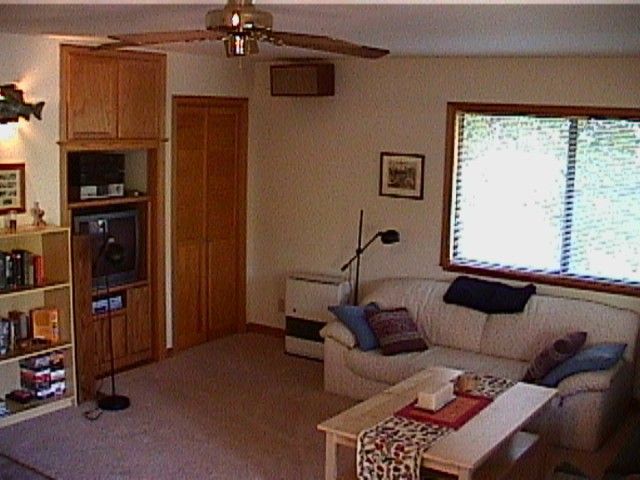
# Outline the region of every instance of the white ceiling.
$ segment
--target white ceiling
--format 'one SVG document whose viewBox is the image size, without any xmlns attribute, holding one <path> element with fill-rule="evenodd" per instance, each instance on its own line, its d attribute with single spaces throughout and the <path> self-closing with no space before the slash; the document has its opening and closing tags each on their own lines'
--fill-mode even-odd
<svg viewBox="0 0 640 480">
<path fill-rule="evenodd" d="M 265 4 L 258 0 L 257 7 L 274 14 L 274 29 L 325 35 L 367 45 L 389 49 L 394 56 L 493 55 L 640 55 L 640 3 L 634 1 L 621 3 L 589 4 L 568 3 L 518 4 L 511 1 L 489 4 L 478 1 L 461 5 L 460 0 L 450 0 L 446 3 L 417 3 L 401 4 L 380 0 L 378 4 L 352 3 L 335 4 L 325 0 L 286 3 L 280 2 Z M 110 34 L 173 30 L 202 29 L 207 10 L 221 8 L 223 1 L 205 3 L 179 4 L 152 4 L 140 2 L 132 4 L 97 2 L 90 4 L 71 3 L 61 4 L 0 4 L 0 32 L 35 34 L 77 35 L 103 38 Z M 224 57 L 221 42 L 200 42 L 188 44 L 162 45 L 158 50 L 173 50 Z M 318 56 L 315 52 L 261 44 L 261 58 L 282 58 Z"/>
</svg>

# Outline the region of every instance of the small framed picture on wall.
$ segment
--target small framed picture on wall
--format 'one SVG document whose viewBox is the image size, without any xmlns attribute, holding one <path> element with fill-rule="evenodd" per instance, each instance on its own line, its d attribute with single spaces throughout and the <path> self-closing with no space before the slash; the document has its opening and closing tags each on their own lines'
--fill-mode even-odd
<svg viewBox="0 0 640 480">
<path fill-rule="evenodd" d="M 420 154 L 403 153 L 381 152 L 380 157 L 379 196 L 385 196 L 418 200 L 423 199 L 424 191 L 424 170 L 425 156 Z"/>
<path fill-rule="evenodd" d="M 4 214 L 10 211 L 22 212 L 26 212 L 25 197 L 25 163 L 0 164 L 0 214 Z"/>
</svg>

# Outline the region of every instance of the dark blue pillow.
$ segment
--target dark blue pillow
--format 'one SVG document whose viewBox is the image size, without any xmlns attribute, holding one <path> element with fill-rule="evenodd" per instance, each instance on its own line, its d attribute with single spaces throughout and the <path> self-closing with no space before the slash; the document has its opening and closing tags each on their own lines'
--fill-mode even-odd
<svg viewBox="0 0 640 480">
<path fill-rule="evenodd" d="M 625 343 L 601 343 L 585 348 L 572 357 L 563 362 L 548 373 L 541 381 L 540 385 L 551 387 L 555 387 L 566 377 L 582 372 L 604 370 L 612 367 L 619 361 L 623 354 L 626 347 Z"/>
<path fill-rule="evenodd" d="M 378 305 L 372 302 L 364 306 L 345 305 L 331 306 L 327 308 L 353 333 L 356 338 L 359 348 L 364 351 L 372 350 L 379 346 L 378 341 L 366 319 L 367 310 L 376 314 L 380 309 Z"/>
<path fill-rule="evenodd" d="M 459 276 L 450 285 L 443 297 L 444 302 L 458 305 L 481 311 L 488 314 L 522 312 L 530 297 L 536 293 L 536 288 L 532 283 L 522 287 L 514 287 L 498 282 L 489 281 L 465 276 Z"/>
</svg>

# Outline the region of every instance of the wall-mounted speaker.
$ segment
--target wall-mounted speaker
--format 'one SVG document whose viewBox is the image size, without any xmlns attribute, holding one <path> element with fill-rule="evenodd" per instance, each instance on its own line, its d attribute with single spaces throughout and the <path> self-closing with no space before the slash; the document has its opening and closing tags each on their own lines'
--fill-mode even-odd
<svg viewBox="0 0 640 480">
<path fill-rule="evenodd" d="M 334 65 L 329 63 L 319 63 L 315 64 L 298 64 L 272 65 L 270 70 L 271 84 L 271 96 L 333 96 L 335 88 L 335 74 Z"/>
</svg>

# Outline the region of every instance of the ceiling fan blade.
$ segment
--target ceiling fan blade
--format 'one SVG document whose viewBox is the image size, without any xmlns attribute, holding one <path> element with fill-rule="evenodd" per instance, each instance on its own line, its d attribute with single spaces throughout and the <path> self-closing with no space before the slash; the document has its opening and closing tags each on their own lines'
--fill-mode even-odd
<svg viewBox="0 0 640 480">
<path fill-rule="evenodd" d="M 213 30 L 193 30 L 189 31 L 155 32 L 115 35 L 110 35 L 109 38 L 117 41 L 115 42 L 103 44 L 98 47 L 100 49 L 116 49 L 125 47 L 138 46 L 182 42 L 202 41 L 209 40 L 219 40 L 225 37 L 225 33 Z"/>
<path fill-rule="evenodd" d="M 280 46 L 284 45 L 289 46 L 354 56 L 373 59 L 382 57 L 390 53 L 389 50 L 359 45 L 342 40 L 336 39 L 330 37 L 278 31 L 268 31 L 261 39 L 268 41 L 276 45 Z"/>
</svg>

